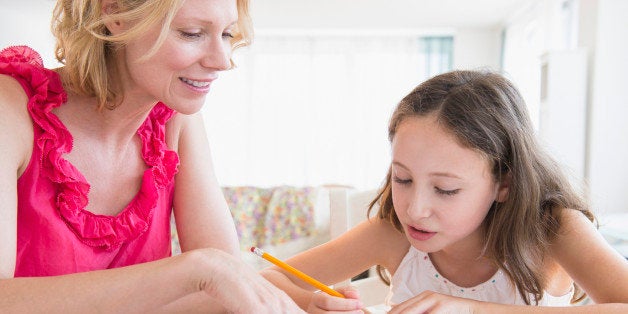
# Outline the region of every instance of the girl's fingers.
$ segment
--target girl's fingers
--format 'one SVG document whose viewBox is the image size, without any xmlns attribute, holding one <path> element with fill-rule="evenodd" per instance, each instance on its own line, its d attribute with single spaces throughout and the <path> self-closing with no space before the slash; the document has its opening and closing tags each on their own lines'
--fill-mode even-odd
<svg viewBox="0 0 628 314">
<path fill-rule="evenodd" d="M 359 311 L 363 306 L 362 302 L 356 298 L 343 298 L 331 296 L 324 292 L 320 292 L 313 295 L 311 303 L 317 308 L 327 311 L 353 311 L 351 310 Z M 357 295 L 356 291 L 352 291 L 346 290 L 350 295 Z"/>
<path fill-rule="evenodd" d="M 342 287 L 335 289 L 346 297 L 344 298 L 353 299 L 360 299 L 359 291 L 353 286 L 345 286 L 343 287 Z"/>
<path fill-rule="evenodd" d="M 420 314 L 425 313 L 432 307 L 434 301 L 430 297 L 435 293 L 431 291 L 425 291 L 420 294 L 399 304 L 392 307 L 388 314 L 411 313 L 416 313 Z"/>
</svg>

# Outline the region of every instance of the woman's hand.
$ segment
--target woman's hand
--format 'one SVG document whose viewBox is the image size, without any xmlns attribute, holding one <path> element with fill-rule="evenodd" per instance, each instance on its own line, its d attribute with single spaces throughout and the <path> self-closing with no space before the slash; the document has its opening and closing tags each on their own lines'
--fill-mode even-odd
<svg viewBox="0 0 628 314">
<path fill-rule="evenodd" d="M 363 305 L 359 298 L 359 292 L 350 286 L 337 289 L 346 298 L 341 298 L 329 295 L 327 293 L 319 291 L 313 294 L 312 298 L 307 310 L 308 313 L 326 313 L 330 312 L 337 313 L 364 313 L 361 309 Z"/>
<path fill-rule="evenodd" d="M 236 257 L 222 251 L 214 249 L 202 249 L 188 252 L 194 254 L 193 259 L 200 258 L 201 263 L 209 267 L 198 267 L 202 274 L 197 282 L 199 290 L 205 291 L 211 298 L 216 300 L 230 313 L 304 313 L 289 296 L 261 276 L 251 267 Z"/>
<path fill-rule="evenodd" d="M 420 314 L 425 313 L 433 314 L 446 313 L 455 313 L 470 314 L 477 310 L 478 301 L 450 296 L 430 291 L 425 291 L 420 294 L 404 302 L 394 306 L 392 308 L 388 313 L 390 314 L 411 313 L 416 313 Z"/>
</svg>

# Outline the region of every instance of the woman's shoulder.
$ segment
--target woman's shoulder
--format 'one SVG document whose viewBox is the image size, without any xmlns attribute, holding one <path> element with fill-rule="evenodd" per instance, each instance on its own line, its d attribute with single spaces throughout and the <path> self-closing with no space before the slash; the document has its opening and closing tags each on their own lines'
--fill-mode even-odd
<svg viewBox="0 0 628 314">
<path fill-rule="evenodd" d="M 36 94 L 44 98 L 56 98 L 65 99 L 65 92 L 59 74 L 55 71 L 44 67 L 42 59 L 39 53 L 27 46 L 11 46 L 0 50 L 0 73 L 15 78 L 28 97 Z"/>
<path fill-rule="evenodd" d="M 2 106 L 3 111 L 9 108 L 3 107 L 7 105 L 26 104 L 28 99 L 26 93 L 19 82 L 14 78 L 8 75 L 4 74 L 0 74 L 0 106 Z"/>
<path fill-rule="evenodd" d="M 27 107 L 28 97 L 26 93 L 19 82 L 11 76 L 0 74 L 0 110 L 6 119 L 3 124 L 4 126 L 13 125 L 20 125 L 21 123 L 29 121 L 29 116 Z"/>
<path fill-rule="evenodd" d="M 9 162 L 6 158 L 14 158 L 15 162 L 19 163 L 17 171 L 20 175 L 24 169 L 27 162 L 30 158 L 30 153 L 33 141 L 32 122 L 27 108 L 28 98 L 20 83 L 15 79 L 9 76 L 0 74 L 0 135 L 0 141 L 4 148 L 9 148 L 4 152 L 9 153 L 14 157 L 3 156 L 3 162 Z M 3 167 L 9 166 L 5 164 Z"/>
<path fill-rule="evenodd" d="M 172 114 L 165 123 L 165 128 L 166 144 L 171 150 L 178 151 L 179 143 L 181 136 L 182 131 L 190 124 L 190 117 L 186 115 L 182 114 L 177 114 L 176 111 L 172 111 L 171 110 Z"/>
<path fill-rule="evenodd" d="M 172 111 L 172 115 L 165 124 L 166 128 L 166 141 L 169 148 L 178 152 L 179 141 L 183 138 L 197 138 L 206 136 L 206 132 L 204 123 L 204 119 L 201 112 L 199 112 L 192 114 L 180 114 L 175 111 Z"/>
</svg>

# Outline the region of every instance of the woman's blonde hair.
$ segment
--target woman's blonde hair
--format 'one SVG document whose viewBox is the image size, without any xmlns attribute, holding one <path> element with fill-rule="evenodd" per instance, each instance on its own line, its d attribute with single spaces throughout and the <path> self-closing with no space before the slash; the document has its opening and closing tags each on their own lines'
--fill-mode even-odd
<svg viewBox="0 0 628 314">
<path fill-rule="evenodd" d="M 454 71 L 433 77 L 421 84 L 401 100 L 392 115 L 389 126 L 389 140 L 392 141 L 400 124 L 407 118 L 432 115 L 458 139 L 459 143 L 482 154 L 490 163 L 494 179 L 498 182 L 507 177 L 510 183 L 507 198 L 504 202 L 494 203 L 488 213 L 483 225 L 485 245 L 483 253 L 504 271 L 516 287 L 525 302 L 531 304 L 530 294 L 537 303 L 542 297 L 547 284 L 544 269 L 549 246 L 559 230 L 560 223 L 558 211 L 566 208 L 578 210 L 594 222 L 594 217 L 584 199 L 577 193 L 554 160 L 546 154 L 535 138 L 534 131 L 524 101 L 513 84 L 499 74 L 486 71 Z M 404 232 L 393 206 L 390 168 L 386 180 L 378 195 L 370 204 L 369 213 L 375 204 L 379 204 L 378 218 L 391 222 L 399 232 Z M 580 301 L 585 295 L 578 290 L 572 302 Z M 389 283 L 386 273 L 380 268 L 380 276 Z"/>
<path fill-rule="evenodd" d="M 171 23 L 175 15 L 185 0 L 116 0 L 115 6 L 117 11 L 113 14 L 102 15 L 102 0 L 57 0 L 53 13 L 51 28 L 56 40 L 55 55 L 57 60 L 65 65 L 63 74 L 65 79 L 66 88 L 74 93 L 98 98 L 99 110 L 117 99 L 108 75 L 109 59 L 116 45 L 123 44 L 143 34 L 150 28 L 157 24 L 161 24 L 161 32 L 153 47 L 144 58 L 148 58 L 157 51 L 165 39 Z M 251 19 L 249 13 L 249 0 L 237 0 L 238 20 L 231 42 L 233 49 L 251 44 L 253 33 Z M 137 22 L 132 28 L 123 33 L 114 36 L 109 33 L 105 24 L 111 20 Z"/>
</svg>

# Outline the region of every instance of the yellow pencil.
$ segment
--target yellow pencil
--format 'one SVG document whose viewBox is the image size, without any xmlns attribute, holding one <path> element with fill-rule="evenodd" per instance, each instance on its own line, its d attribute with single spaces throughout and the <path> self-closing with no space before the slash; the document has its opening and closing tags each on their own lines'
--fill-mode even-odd
<svg viewBox="0 0 628 314">
<path fill-rule="evenodd" d="M 330 288 L 326 285 L 322 283 L 302 272 L 280 260 L 267 253 L 261 249 L 255 247 L 251 247 L 251 252 L 269 261 L 279 267 L 287 271 L 301 279 L 311 285 L 325 292 L 330 295 L 338 297 L 344 298 L 344 295 Z"/>
</svg>

